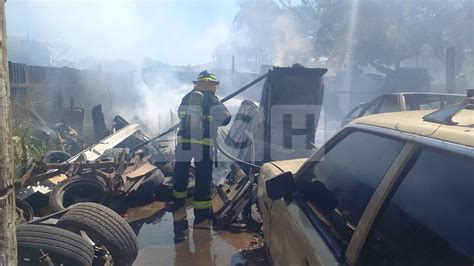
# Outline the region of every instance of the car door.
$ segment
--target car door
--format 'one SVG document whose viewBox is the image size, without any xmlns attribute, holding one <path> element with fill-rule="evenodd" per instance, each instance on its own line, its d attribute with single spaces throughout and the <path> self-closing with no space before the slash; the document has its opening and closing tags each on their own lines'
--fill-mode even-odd
<svg viewBox="0 0 474 266">
<path fill-rule="evenodd" d="M 402 141 L 364 131 L 354 131 L 350 128 L 341 132 L 311 158 L 297 174 L 297 192 L 287 198 L 274 201 L 270 211 L 270 221 L 271 241 L 270 252 L 275 265 L 335 265 L 343 259 L 345 250 L 362 215 L 379 182 L 383 178 L 391 164 L 395 159 L 403 146 Z"/>
<path fill-rule="evenodd" d="M 459 154 L 455 150 L 447 151 L 449 144 L 443 143 L 443 150 L 430 147 L 422 147 L 413 157 L 405 170 L 401 172 L 400 181 L 395 183 L 393 190 L 380 212 L 374 223 L 357 261 L 357 265 L 415 265 L 424 266 L 430 265 L 447 266 L 451 265 L 470 266 L 474 265 L 474 213 L 472 209 L 474 185 L 473 175 L 474 171 L 474 157 L 471 152 L 470 156 Z"/>
</svg>

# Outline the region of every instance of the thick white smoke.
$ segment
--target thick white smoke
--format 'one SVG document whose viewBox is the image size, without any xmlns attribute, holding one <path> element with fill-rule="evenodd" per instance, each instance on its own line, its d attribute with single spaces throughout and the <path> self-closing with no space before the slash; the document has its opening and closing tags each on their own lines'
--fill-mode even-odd
<svg viewBox="0 0 474 266">
<path fill-rule="evenodd" d="M 234 27 L 227 40 L 217 47 L 215 51 L 215 61 L 219 67 L 228 66 L 232 56 L 234 56 L 236 64 L 236 69 L 240 71 L 259 72 L 261 65 L 267 65 L 290 66 L 296 63 L 310 66 L 314 60 L 311 56 L 314 47 L 311 39 L 307 37 L 304 26 L 301 20 L 292 12 L 279 6 L 275 1 L 269 0 L 259 1 L 247 0 L 241 2 L 239 11 L 234 20 Z"/>
<path fill-rule="evenodd" d="M 136 116 L 141 122 L 145 124 L 150 135 L 154 135 L 166 130 L 174 123 L 178 122 L 176 115 L 177 110 L 183 96 L 192 89 L 193 86 L 191 81 L 186 84 L 179 82 L 174 76 L 172 72 L 165 74 L 158 74 L 153 77 L 153 84 L 146 84 L 143 80 L 140 75 L 137 75 L 135 89 L 138 96 L 141 99 L 134 108 L 134 112 L 127 115 L 127 116 L 132 118 Z"/>
</svg>

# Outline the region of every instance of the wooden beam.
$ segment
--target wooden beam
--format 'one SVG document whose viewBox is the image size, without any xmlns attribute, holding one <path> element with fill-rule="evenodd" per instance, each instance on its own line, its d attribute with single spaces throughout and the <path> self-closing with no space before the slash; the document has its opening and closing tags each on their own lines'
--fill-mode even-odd
<svg viewBox="0 0 474 266">
<path fill-rule="evenodd" d="M 12 117 L 10 97 L 9 74 L 8 68 L 6 27 L 5 8 L 5 2 L 0 0 L 0 48 L 1 46 L 0 60 L 1 67 L 0 74 L 0 214 L 0 265 L 17 265 L 16 226 L 16 213 L 14 187 L 14 170 L 12 136 Z"/>
</svg>

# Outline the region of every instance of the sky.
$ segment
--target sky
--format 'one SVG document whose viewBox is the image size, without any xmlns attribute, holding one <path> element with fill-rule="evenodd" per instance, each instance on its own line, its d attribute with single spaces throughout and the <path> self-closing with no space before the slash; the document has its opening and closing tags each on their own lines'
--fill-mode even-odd
<svg viewBox="0 0 474 266">
<path fill-rule="evenodd" d="M 9 0 L 6 4 L 7 26 L 7 35 L 33 40 L 50 42 L 55 52 L 65 58 L 76 60 L 81 58 L 90 57 L 101 60 L 123 59 L 139 62 L 146 57 L 172 64 L 187 65 L 192 65 L 204 63 L 211 61 L 214 48 L 228 38 L 231 33 L 233 19 L 238 10 L 238 0 Z"/>
</svg>

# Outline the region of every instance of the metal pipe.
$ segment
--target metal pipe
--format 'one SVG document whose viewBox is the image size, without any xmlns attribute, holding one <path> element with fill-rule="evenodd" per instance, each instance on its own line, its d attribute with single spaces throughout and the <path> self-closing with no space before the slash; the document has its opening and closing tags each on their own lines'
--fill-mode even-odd
<svg viewBox="0 0 474 266">
<path fill-rule="evenodd" d="M 240 89 L 236 91 L 225 97 L 221 100 L 223 103 L 229 100 L 239 94 L 246 90 L 254 85 L 267 77 L 268 73 L 262 75 L 253 81 L 248 84 L 244 86 Z"/>
</svg>

